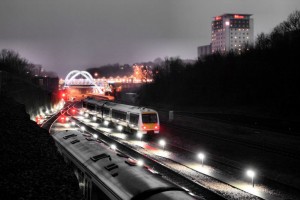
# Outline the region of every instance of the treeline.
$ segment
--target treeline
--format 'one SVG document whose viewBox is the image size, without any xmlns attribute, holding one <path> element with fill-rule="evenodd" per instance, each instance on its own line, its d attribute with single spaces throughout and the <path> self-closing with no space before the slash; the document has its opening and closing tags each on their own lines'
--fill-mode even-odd
<svg viewBox="0 0 300 200">
<path fill-rule="evenodd" d="M 225 55 L 218 53 L 205 57 L 203 60 L 199 60 L 194 64 L 185 64 L 178 58 L 174 58 L 166 59 L 162 67 L 156 67 L 154 74 L 154 83 L 145 85 L 139 92 L 139 99 L 141 104 L 155 104 L 159 103 L 177 106 L 224 106 L 228 107 L 235 106 L 259 107 L 273 111 L 283 115 L 298 115 L 299 112 L 298 105 L 300 101 L 300 75 L 299 71 L 300 61 L 300 11 L 296 11 L 289 16 L 287 20 L 276 26 L 271 33 L 258 35 L 255 46 L 244 50 L 241 54 L 230 52 Z"/>
<path fill-rule="evenodd" d="M 0 101 L 3 98 L 11 97 L 16 100 L 16 101 L 25 105 L 27 113 L 33 116 L 46 111 L 42 109 L 49 109 L 60 100 L 50 92 L 45 90 L 39 86 L 32 83 L 32 78 L 35 77 L 36 70 L 40 70 L 38 66 L 38 69 L 36 66 L 20 56 L 19 54 L 11 50 L 1 50 L 0 55 Z M 55 75 L 51 71 L 49 74 Z"/>
<path fill-rule="evenodd" d="M 57 77 L 57 75 L 55 72 L 47 71 L 43 70 L 41 65 L 37 65 L 29 62 L 27 59 L 23 58 L 16 52 L 12 50 L 4 49 L 3 48 L 0 52 L 0 69 L 1 71 L 5 71 L 20 77 L 26 78 L 30 78 L 34 76 L 42 76 L 53 77 Z"/>
</svg>

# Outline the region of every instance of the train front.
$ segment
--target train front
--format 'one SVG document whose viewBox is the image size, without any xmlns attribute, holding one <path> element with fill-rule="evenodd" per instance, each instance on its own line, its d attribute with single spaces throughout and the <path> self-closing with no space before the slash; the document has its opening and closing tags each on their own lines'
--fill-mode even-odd
<svg viewBox="0 0 300 200">
<path fill-rule="evenodd" d="M 159 134 L 159 131 L 160 127 L 158 113 L 153 111 L 154 112 L 142 112 L 141 115 L 141 120 L 142 122 L 140 131 L 144 134 Z"/>
</svg>

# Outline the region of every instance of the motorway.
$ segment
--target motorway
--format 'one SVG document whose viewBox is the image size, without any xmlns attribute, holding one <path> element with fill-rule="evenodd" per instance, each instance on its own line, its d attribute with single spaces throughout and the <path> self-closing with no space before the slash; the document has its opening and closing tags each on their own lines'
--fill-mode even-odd
<svg viewBox="0 0 300 200">
<path fill-rule="evenodd" d="M 163 148 L 157 144 L 162 134 L 151 137 L 138 138 L 134 135 L 126 134 L 111 127 L 107 127 L 91 119 L 92 113 L 88 113 L 88 117 L 81 115 L 77 112 L 68 123 L 60 123 L 56 120 L 60 113 L 55 115 L 41 126 L 48 129 L 52 132 L 68 129 L 73 129 L 80 130 L 81 127 L 85 127 L 85 134 L 90 135 L 97 134 L 103 140 L 110 144 L 115 144 L 119 151 L 125 151 L 134 158 L 142 158 L 148 166 L 152 167 L 167 179 L 184 188 L 194 195 L 201 199 L 267 199 L 298 199 L 300 191 L 291 189 L 274 182 L 268 180 L 263 177 L 255 177 L 259 182 L 255 184 L 254 188 L 249 180 L 240 169 L 230 163 L 220 161 L 216 155 L 206 154 L 209 158 L 204 160 L 204 165 L 196 157 L 197 153 L 169 143 Z M 64 108 L 65 115 L 70 115 L 69 109 L 74 105 L 68 104 Z M 173 139 L 164 135 L 167 142 Z M 70 125 L 70 121 L 76 122 L 76 126 Z M 170 128 L 169 132 L 175 131 Z"/>
</svg>

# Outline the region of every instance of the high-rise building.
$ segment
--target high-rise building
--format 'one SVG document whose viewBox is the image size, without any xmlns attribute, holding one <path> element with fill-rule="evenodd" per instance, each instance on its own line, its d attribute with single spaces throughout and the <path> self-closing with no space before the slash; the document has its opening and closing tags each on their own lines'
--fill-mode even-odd
<svg viewBox="0 0 300 200">
<path fill-rule="evenodd" d="M 211 44 L 207 45 L 199 46 L 197 50 L 198 50 L 198 58 L 202 59 L 206 56 L 211 54 Z"/>
<path fill-rule="evenodd" d="M 252 45 L 254 42 L 254 38 L 253 19 L 250 14 L 222 14 L 224 15 L 214 17 L 212 22 L 211 43 L 211 47 L 212 53 L 218 52 L 222 53 L 231 51 L 240 52 L 243 48 L 247 48 L 247 45 Z"/>
</svg>

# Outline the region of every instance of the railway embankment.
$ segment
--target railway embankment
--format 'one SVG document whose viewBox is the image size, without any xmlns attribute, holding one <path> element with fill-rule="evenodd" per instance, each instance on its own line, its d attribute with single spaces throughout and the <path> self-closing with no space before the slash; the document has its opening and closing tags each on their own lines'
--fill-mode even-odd
<svg viewBox="0 0 300 200">
<path fill-rule="evenodd" d="M 300 168 L 300 149 L 299 151 L 300 142 L 298 134 L 291 134 L 284 132 L 267 130 L 259 128 L 252 127 L 237 123 L 231 123 L 223 121 L 204 118 L 198 116 L 194 116 L 174 113 L 172 122 L 169 119 L 169 112 L 164 111 L 160 111 L 160 120 L 168 127 L 178 130 L 179 131 L 172 131 L 172 138 L 174 138 L 171 142 L 180 147 L 196 152 L 201 148 L 214 155 L 220 161 L 241 169 L 250 165 L 254 166 L 260 171 L 260 175 L 262 175 L 276 181 L 299 189 L 300 181 L 299 166 Z"/>
<path fill-rule="evenodd" d="M 41 128 L 35 123 L 31 121 L 29 116 L 26 112 L 25 106 L 16 102 L 12 99 L 1 95 L 0 102 L 0 178 L 0 199 L 41 199 L 46 200 L 55 199 L 82 199 L 77 180 L 70 167 L 66 165 L 62 158 L 58 153 L 54 144 L 54 141 L 47 131 Z"/>
</svg>

